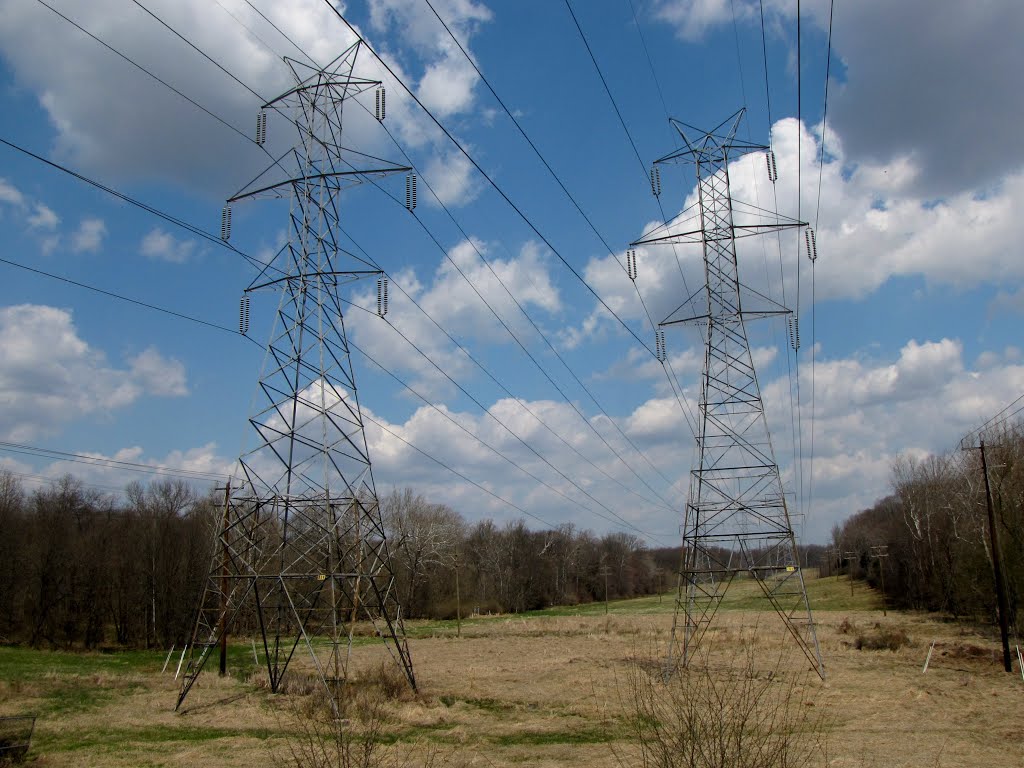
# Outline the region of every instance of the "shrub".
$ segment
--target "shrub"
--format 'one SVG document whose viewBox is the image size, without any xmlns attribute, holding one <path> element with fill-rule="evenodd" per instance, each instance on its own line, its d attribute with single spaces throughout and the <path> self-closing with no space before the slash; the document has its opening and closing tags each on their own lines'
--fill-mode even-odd
<svg viewBox="0 0 1024 768">
<path fill-rule="evenodd" d="M 707 665 L 707 657 L 693 659 L 688 668 L 681 668 L 666 681 L 660 672 L 653 672 L 651 660 L 635 659 L 629 670 L 625 700 L 627 715 L 638 754 L 616 755 L 620 764 L 648 768 L 786 768 L 828 763 L 820 740 L 826 723 L 801 695 L 807 672 L 788 679 L 776 670 L 761 672 L 755 669 L 753 651 L 748 647 L 745 658 L 733 659 L 726 667 L 714 670 Z"/>
<path fill-rule="evenodd" d="M 452 755 L 442 755 L 436 747 L 415 741 L 404 745 L 394 743 L 394 736 L 386 731 L 391 720 L 390 711 L 391 702 L 382 695 L 383 684 L 378 686 L 379 677 L 375 674 L 362 685 L 346 685 L 341 688 L 330 704 L 318 696 L 303 697 L 290 706 L 291 721 L 285 729 L 288 733 L 285 749 L 277 748 L 275 763 L 282 768 L 429 768 L 437 765 L 463 765 Z"/>
<path fill-rule="evenodd" d="M 852 645 L 858 650 L 885 650 L 896 651 L 905 646 L 911 645 L 911 640 L 904 630 L 896 628 L 880 628 L 876 627 L 876 631 L 869 633 L 858 633 Z"/>
</svg>

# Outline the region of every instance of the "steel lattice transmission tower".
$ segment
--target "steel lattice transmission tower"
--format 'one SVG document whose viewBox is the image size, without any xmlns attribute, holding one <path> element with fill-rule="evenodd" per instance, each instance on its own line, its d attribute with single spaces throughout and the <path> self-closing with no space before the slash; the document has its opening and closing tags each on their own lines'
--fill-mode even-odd
<svg viewBox="0 0 1024 768">
<path fill-rule="evenodd" d="M 662 327 L 688 323 L 704 329 L 705 353 L 699 405 L 698 460 L 691 472 L 689 494 L 683 520 L 680 578 L 668 662 L 669 673 L 690 661 L 735 578 L 742 573 L 755 580 L 817 673 L 825 676 L 783 487 L 771 442 L 745 324 L 750 318 L 789 314 L 788 309 L 740 282 L 737 265 L 736 238 L 807 225 L 733 200 L 730 190 L 729 161 L 750 152 L 769 149 L 735 138 L 743 113 L 742 109 L 708 133 L 675 120 L 670 121 L 683 141 L 682 148 L 655 161 L 651 187 L 660 194 L 660 165 L 687 164 L 695 165 L 698 202 L 631 245 L 701 243 L 706 281 L 658 326 Z M 774 175 L 773 160 L 769 152 L 769 175 Z"/>
<path fill-rule="evenodd" d="M 199 611 L 176 706 L 180 706 L 215 648 L 220 647 L 223 673 L 226 638 L 234 622 L 243 620 L 258 628 L 272 691 L 278 690 L 297 649 L 313 663 L 310 671 L 333 697 L 349 673 L 349 658 L 356 622 L 371 621 L 414 688 L 415 680 L 389 558 L 347 340 L 339 287 L 368 276 L 381 278 L 379 269 L 340 248 L 339 198 L 344 189 L 377 176 L 410 171 L 346 149 L 341 145 L 343 108 L 347 100 L 375 88 L 379 118 L 384 97 L 379 82 L 357 78 L 352 72 L 361 46 L 358 42 L 322 70 L 286 58 L 296 85 L 265 105 L 257 120 L 257 142 L 265 141 L 267 111 L 282 113 L 297 126 L 300 142 L 227 202 L 222 235 L 229 236 L 231 203 L 259 196 L 290 200 L 288 242 L 245 292 L 273 287 L 281 296 L 259 383 L 256 405 L 249 421 L 257 434 L 256 446 L 240 455 L 240 484 L 227 490 L 218 541 Z M 249 304 L 243 298 L 243 330 Z"/>
</svg>

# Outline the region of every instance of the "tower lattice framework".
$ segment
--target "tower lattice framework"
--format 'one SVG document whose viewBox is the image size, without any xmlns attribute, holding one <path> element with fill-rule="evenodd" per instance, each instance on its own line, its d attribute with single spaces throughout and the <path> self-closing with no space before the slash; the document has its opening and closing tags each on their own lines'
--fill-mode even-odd
<svg viewBox="0 0 1024 768">
<path fill-rule="evenodd" d="M 670 121 L 682 140 L 682 148 L 655 161 L 652 182 L 660 193 L 660 166 L 671 164 L 695 165 L 698 201 L 675 218 L 649 233 L 632 245 L 698 243 L 702 244 L 705 282 L 659 325 L 696 324 L 704 330 L 705 352 L 699 404 L 696 465 L 691 472 L 688 498 L 683 519 L 681 567 L 668 660 L 669 673 L 691 661 L 733 581 L 743 573 L 754 580 L 816 672 L 824 678 L 824 669 L 779 469 L 775 459 L 746 329 L 747 319 L 790 314 L 786 308 L 739 281 L 736 238 L 807 225 L 732 199 L 728 163 L 743 154 L 770 149 L 735 138 L 743 114 L 742 110 L 708 133 L 675 120 Z M 769 173 L 774 170 L 769 154 Z"/>
<path fill-rule="evenodd" d="M 274 288 L 280 297 L 250 422 L 256 433 L 255 446 L 241 455 L 235 487 L 228 487 L 214 555 L 199 609 L 176 706 L 180 706 L 210 657 L 219 649 L 223 674 L 227 635 L 236 624 L 254 628 L 273 691 L 278 691 L 296 653 L 311 665 L 303 669 L 319 680 L 332 699 L 348 676 L 353 636 L 359 623 L 382 637 L 412 687 L 416 685 L 374 482 L 346 333 L 339 288 L 358 279 L 381 276 L 379 269 L 339 246 L 341 191 L 372 178 L 411 170 L 342 147 L 342 114 L 346 101 L 381 84 L 353 76 L 360 46 L 357 42 L 325 68 L 319 69 L 286 58 L 296 85 L 266 104 L 257 119 L 257 142 L 265 141 L 267 112 L 283 114 L 297 126 L 300 141 L 227 202 L 222 235 L 230 235 L 230 204 L 257 196 L 290 200 L 288 242 L 245 292 Z"/>
</svg>

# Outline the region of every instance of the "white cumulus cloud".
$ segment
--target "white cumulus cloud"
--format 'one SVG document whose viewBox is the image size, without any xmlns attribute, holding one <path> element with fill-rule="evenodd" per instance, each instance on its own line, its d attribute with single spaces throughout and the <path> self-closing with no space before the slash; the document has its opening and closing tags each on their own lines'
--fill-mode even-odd
<svg viewBox="0 0 1024 768">
<path fill-rule="evenodd" d="M 42 203 L 35 203 L 33 212 L 27 217 L 27 223 L 31 228 L 36 229 L 52 231 L 56 229 L 60 222 L 59 216 L 50 208 Z"/>
<path fill-rule="evenodd" d="M 94 253 L 98 251 L 102 245 L 103 240 L 107 232 L 106 225 L 102 219 L 87 217 L 81 220 L 77 229 L 71 237 L 71 247 L 74 252 L 89 252 Z"/>
<path fill-rule="evenodd" d="M 129 362 L 128 369 L 112 365 L 101 351 L 91 346 L 79 336 L 70 311 L 48 306 L 25 304 L 0 308 L 0 433 L 5 439 L 22 441 L 58 431 L 62 425 L 89 415 L 108 413 L 127 406 L 146 396 L 180 396 L 187 392 L 184 369 L 180 362 L 164 358 L 154 349 L 147 350 Z"/>
<path fill-rule="evenodd" d="M 132 378 L 148 393 L 157 396 L 182 396 L 188 394 L 185 367 L 179 360 L 163 357 L 154 347 L 150 347 L 130 360 Z"/>
<path fill-rule="evenodd" d="M 140 252 L 148 258 L 155 260 L 178 264 L 187 262 L 193 254 L 195 247 L 195 241 L 179 240 L 160 228 L 154 228 L 144 236 L 140 244 Z"/>
<path fill-rule="evenodd" d="M 5 179 L 0 178 L 0 201 L 12 205 L 19 207 L 24 206 L 24 197 L 20 191 L 12 184 Z"/>
<path fill-rule="evenodd" d="M 469 160 L 460 152 L 455 150 L 442 154 L 435 154 L 428 162 L 424 170 L 424 175 L 437 197 L 437 201 L 431 196 L 426 197 L 427 203 L 436 205 L 438 201 L 447 207 L 464 205 L 474 199 L 480 190 L 480 185 L 474 175 L 475 170 Z"/>
<path fill-rule="evenodd" d="M 479 240 L 463 241 L 452 248 L 426 284 L 407 271 L 393 276 L 388 323 L 382 323 L 375 314 L 354 313 L 346 322 L 357 343 L 373 353 L 375 359 L 392 372 L 414 371 L 414 386 L 428 397 L 452 392 L 452 386 L 448 379 L 396 334 L 395 329 L 412 341 L 442 369 L 457 379 L 474 369 L 473 363 L 402 293 L 400 286 L 441 326 L 463 343 L 515 344 L 495 313 L 527 344 L 536 343 L 536 336 L 509 293 L 535 317 L 556 314 L 561 310 L 561 299 L 551 275 L 544 250 L 534 243 L 523 245 L 518 254 L 495 259 L 490 245 Z M 375 306 L 376 294 L 366 294 L 357 302 L 364 306 Z"/>
</svg>

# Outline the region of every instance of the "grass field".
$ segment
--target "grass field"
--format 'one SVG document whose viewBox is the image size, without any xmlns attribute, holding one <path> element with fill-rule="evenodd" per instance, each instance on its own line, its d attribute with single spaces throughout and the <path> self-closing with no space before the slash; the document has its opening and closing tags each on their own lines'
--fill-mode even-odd
<svg viewBox="0 0 1024 768">
<path fill-rule="evenodd" d="M 462 621 L 462 637 L 455 637 L 455 622 L 412 622 L 407 629 L 421 693 L 384 702 L 378 738 L 389 754 L 419 764 L 432 753 L 436 764 L 499 766 L 637 765 L 631 744 L 629 680 L 637 657 L 653 656 L 665 644 L 672 618 L 672 598 L 667 596 L 619 601 L 572 608 L 556 608 L 515 616 L 475 617 Z M 1001 671 L 995 634 L 928 615 L 881 613 L 877 594 L 831 577 L 807 581 L 829 677 L 825 683 L 803 671 L 776 615 L 757 612 L 751 584 L 736 583 L 733 603 L 725 605 L 709 635 L 715 648 L 728 650 L 756 631 L 755 656 L 791 682 L 794 707 L 806 707 L 822 750 L 818 764 L 838 768 L 868 766 L 984 766 L 995 768 L 1024 766 L 1024 681 Z M 303 696 L 274 696 L 261 686 L 250 647 L 242 643 L 232 646 L 229 677 L 203 674 L 180 713 L 173 713 L 175 659 L 161 675 L 166 652 L 87 654 L 0 648 L 0 715 L 31 713 L 39 715 L 28 764 L 40 766 L 248 766 L 280 764 L 299 728 Z M 363 644 L 353 650 L 357 669 L 376 670 L 384 651 L 380 644 Z M 857 650 L 858 641 L 883 636 L 902 637 L 898 650 Z M 920 671 L 933 639 L 936 644 L 928 674 Z"/>
</svg>

